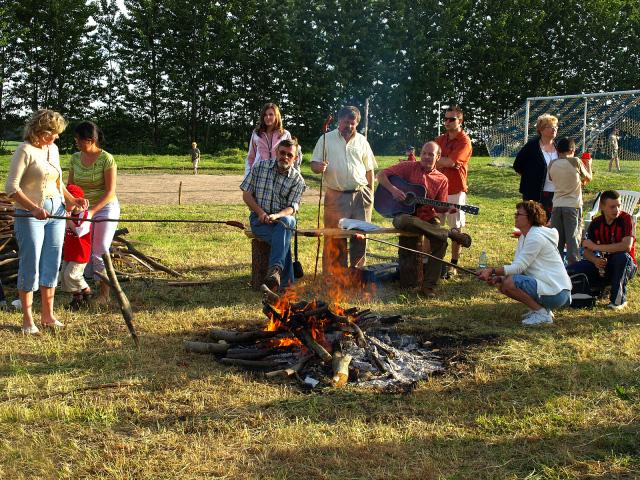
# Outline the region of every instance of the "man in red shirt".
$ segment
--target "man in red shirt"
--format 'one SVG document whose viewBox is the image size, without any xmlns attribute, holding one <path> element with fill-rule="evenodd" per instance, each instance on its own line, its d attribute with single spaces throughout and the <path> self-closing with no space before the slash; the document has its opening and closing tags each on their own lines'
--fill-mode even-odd
<svg viewBox="0 0 640 480">
<path fill-rule="evenodd" d="M 582 244 L 584 248 L 584 258 L 578 262 L 571 264 L 567 269 L 570 276 L 581 272 L 587 275 L 590 285 L 603 288 L 607 283 L 611 285 L 610 303 L 606 306 L 615 310 L 626 307 L 627 301 L 627 283 L 635 274 L 637 270 L 637 262 L 635 258 L 635 237 L 633 227 L 633 220 L 629 214 L 621 210 L 620 193 L 610 190 L 602 192 L 599 205 L 602 214 L 594 218 L 590 224 Z"/>
<path fill-rule="evenodd" d="M 472 153 L 472 146 L 469 136 L 462 130 L 463 112 L 459 106 L 451 106 L 446 110 L 444 118 L 446 132 L 435 139 L 441 150 L 441 156 L 435 167 L 448 178 L 448 196 L 446 202 L 462 205 L 466 203 L 467 181 L 467 171 L 468 163 Z M 455 214 L 440 214 L 442 223 L 446 221 L 450 228 L 460 230 L 465 224 L 465 213 L 457 209 Z M 454 241 L 451 250 L 451 263 L 457 264 L 460 253 L 460 244 Z M 456 272 L 452 269 L 443 269 L 443 278 L 448 278 Z"/>
<path fill-rule="evenodd" d="M 434 142 L 426 142 L 422 148 L 420 162 L 401 162 L 382 171 L 377 176 L 379 183 L 391 193 L 394 199 L 401 202 L 406 198 L 405 192 L 393 185 L 389 180 L 389 176 L 397 176 L 410 183 L 424 186 L 426 190 L 426 197 L 434 200 L 447 201 L 448 182 L 446 177 L 435 168 L 436 163 L 440 157 L 440 147 Z M 437 212 L 454 214 L 457 210 L 453 208 L 419 205 L 413 215 L 401 214 L 394 217 L 393 222 L 394 227 L 403 230 L 414 231 L 425 235 L 429 239 L 432 255 L 442 260 L 446 252 L 448 237 L 466 247 L 471 246 L 471 238 L 467 234 L 441 227 L 437 216 Z M 434 288 L 440 276 L 441 263 L 430 258 L 425 268 L 422 292 L 426 297 L 435 297 Z"/>
</svg>

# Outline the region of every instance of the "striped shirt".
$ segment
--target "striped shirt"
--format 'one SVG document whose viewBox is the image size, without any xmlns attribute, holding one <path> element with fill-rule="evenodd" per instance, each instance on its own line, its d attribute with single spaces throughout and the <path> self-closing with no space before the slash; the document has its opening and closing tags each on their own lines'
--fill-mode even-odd
<svg viewBox="0 0 640 480">
<path fill-rule="evenodd" d="M 633 230 L 633 222 L 631 216 L 622 210 L 619 215 L 615 218 L 611 224 L 607 224 L 604 214 L 595 217 L 589 226 L 587 233 L 585 237 L 595 243 L 605 245 L 618 243 L 622 241 L 624 237 L 633 237 L 632 245 L 629 254 L 637 266 L 637 262 L 635 256 L 635 238 Z"/>
<path fill-rule="evenodd" d="M 276 160 L 267 160 L 255 163 L 249 174 L 245 177 L 240 186 L 241 190 L 251 193 L 260 207 L 268 214 L 277 213 L 288 207 L 293 207 L 294 213 L 298 211 L 302 195 L 306 187 L 305 183 L 300 172 L 291 167 L 285 174 L 278 173 Z"/>
<path fill-rule="evenodd" d="M 73 183 L 78 185 L 84 190 L 85 198 L 89 200 L 90 205 L 95 205 L 105 195 L 105 186 L 104 171 L 117 167 L 112 155 L 106 151 L 102 150 L 98 157 L 92 165 L 86 166 L 82 163 L 79 151 L 71 156 L 70 167 L 73 172 Z"/>
</svg>

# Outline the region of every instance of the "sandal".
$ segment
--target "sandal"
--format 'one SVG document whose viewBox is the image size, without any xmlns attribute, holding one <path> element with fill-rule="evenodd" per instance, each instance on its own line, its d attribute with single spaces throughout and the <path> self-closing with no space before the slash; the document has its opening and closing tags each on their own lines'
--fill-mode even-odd
<svg viewBox="0 0 640 480">
<path fill-rule="evenodd" d="M 50 329 L 55 331 L 63 329 L 65 325 L 56 319 L 54 322 L 44 323 L 42 323 L 42 327 L 46 329 Z"/>
<path fill-rule="evenodd" d="M 29 327 L 22 327 L 22 334 L 25 335 L 39 335 L 40 331 L 36 325 L 32 325 Z"/>
</svg>

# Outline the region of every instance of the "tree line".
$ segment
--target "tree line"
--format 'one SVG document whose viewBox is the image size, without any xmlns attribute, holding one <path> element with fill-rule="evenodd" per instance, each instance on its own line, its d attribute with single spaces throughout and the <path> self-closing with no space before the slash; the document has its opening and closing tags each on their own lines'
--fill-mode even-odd
<svg viewBox="0 0 640 480">
<path fill-rule="evenodd" d="M 0 139 L 16 135 L 29 112 L 42 107 L 58 110 L 71 120 L 93 119 L 104 129 L 110 149 L 115 152 L 177 153 L 186 151 L 194 139 L 205 153 L 228 147 L 245 147 L 262 104 L 270 100 L 281 105 L 286 127 L 311 149 L 326 116 L 348 103 L 363 107 L 365 98 L 370 98 L 369 139 L 376 152 L 396 152 L 437 134 L 437 102 L 463 105 L 467 129 L 472 131 L 500 120 L 528 97 L 638 88 L 637 72 L 640 66 L 640 3 L 636 0 L 454 0 L 305 0 L 189 0 L 124 0 L 124 12 L 111 0 L 6 0 L 0 3 Z M 72 146 L 69 134 L 61 140 L 63 148 Z"/>
</svg>

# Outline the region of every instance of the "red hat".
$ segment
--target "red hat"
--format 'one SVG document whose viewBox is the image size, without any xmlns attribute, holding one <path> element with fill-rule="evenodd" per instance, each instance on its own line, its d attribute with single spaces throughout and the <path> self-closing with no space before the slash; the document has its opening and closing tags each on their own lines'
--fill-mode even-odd
<svg viewBox="0 0 640 480">
<path fill-rule="evenodd" d="M 591 159 L 591 155 L 590 153 L 585 151 L 582 155 L 581 158 L 583 160 L 587 160 Z"/>
<path fill-rule="evenodd" d="M 75 184 L 70 184 L 66 186 L 66 187 L 69 193 L 76 198 L 84 198 L 84 193 L 83 189 L 79 186 Z"/>
</svg>

